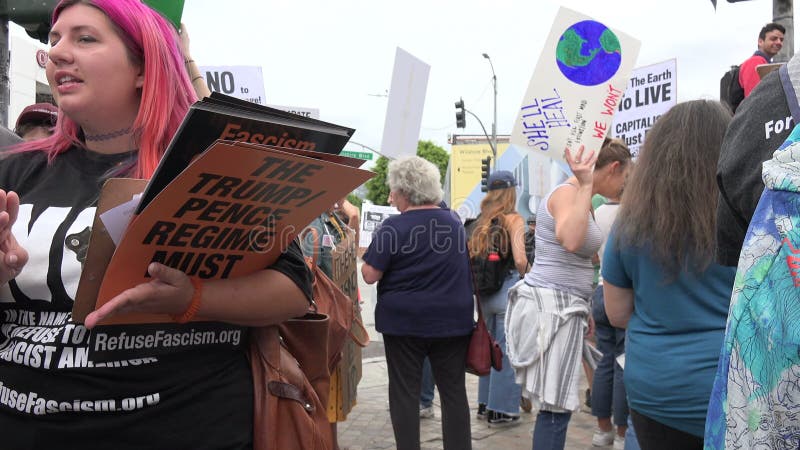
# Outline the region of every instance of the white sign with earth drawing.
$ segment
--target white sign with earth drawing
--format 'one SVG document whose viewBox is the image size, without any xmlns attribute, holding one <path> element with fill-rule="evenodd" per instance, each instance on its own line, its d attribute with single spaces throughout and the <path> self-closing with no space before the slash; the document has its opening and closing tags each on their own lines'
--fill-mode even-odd
<svg viewBox="0 0 800 450">
<path fill-rule="evenodd" d="M 641 44 L 638 40 L 580 13 L 564 8 L 560 8 L 550 33 L 544 45 L 523 101 L 511 135 L 511 145 L 530 155 L 543 156 L 557 162 L 566 172 L 569 168 L 562 162 L 565 146 L 575 152 L 581 144 L 588 149 L 598 150 L 609 130 L 613 118 L 628 82 L 628 76 L 635 64 Z"/>
</svg>

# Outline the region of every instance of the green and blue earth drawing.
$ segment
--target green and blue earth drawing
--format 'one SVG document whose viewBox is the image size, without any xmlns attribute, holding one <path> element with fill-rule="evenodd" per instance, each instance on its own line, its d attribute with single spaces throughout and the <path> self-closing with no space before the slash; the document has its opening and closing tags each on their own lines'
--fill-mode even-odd
<svg viewBox="0 0 800 450">
<path fill-rule="evenodd" d="M 616 74 L 621 63 L 621 46 L 618 38 L 610 29 L 601 23 L 590 20 L 585 20 L 572 25 L 562 34 L 556 48 L 556 58 L 558 67 L 567 78 L 575 83 L 586 86 L 595 86 L 608 80 Z"/>
</svg>

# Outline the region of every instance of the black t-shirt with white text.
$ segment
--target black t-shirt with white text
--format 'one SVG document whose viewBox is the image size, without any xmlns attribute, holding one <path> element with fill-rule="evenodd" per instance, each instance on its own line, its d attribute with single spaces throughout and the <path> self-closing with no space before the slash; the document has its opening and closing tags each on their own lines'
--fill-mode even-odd
<svg viewBox="0 0 800 450">
<path fill-rule="evenodd" d="M 249 364 L 246 358 L 247 336 L 245 327 L 216 322 L 105 326 L 91 331 L 71 321 L 71 311 L 94 218 L 97 198 L 104 179 L 117 168 L 129 163 L 134 154 L 103 155 L 73 147 L 47 163 L 47 155 L 40 151 L 11 154 L 0 162 L 0 189 L 17 191 L 21 199 L 20 213 L 12 231 L 17 240 L 29 253 L 30 260 L 18 277 L 0 288 L 0 448 L 18 449 L 55 448 L 239 449 L 251 447 L 253 390 Z M 289 276 L 310 299 L 310 277 L 298 245 L 294 242 L 271 268 Z M 100 350 L 107 351 L 106 358 L 97 359 Z"/>
</svg>

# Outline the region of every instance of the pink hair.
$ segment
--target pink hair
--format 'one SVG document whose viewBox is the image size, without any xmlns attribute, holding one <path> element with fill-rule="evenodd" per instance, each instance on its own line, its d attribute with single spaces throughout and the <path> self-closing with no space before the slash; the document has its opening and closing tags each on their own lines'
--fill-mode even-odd
<svg viewBox="0 0 800 450">
<path fill-rule="evenodd" d="M 132 60 L 142 65 L 144 74 L 144 84 L 142 88 L 139 110 L 133 124 L 134 135 L 138 146 L 138 159 L 128 175 L 140 178 L 149 178 L 155 170 L 169 143 L 191 105 L 197 98 L 187 74 L 175 29 L 159 14 L 138 0 L 62 0 L 53 11 L 52 23 L 56 22 L 61 12 L 76 4 L 85 4 L 99 9 L 112 21 Z M 52 137 L 24 143 L 15 147 L 16 151 L 42 150 L 47 152 L 50 160 L 74 145 L 86 147 L 79 139 L 80 127 L 59 109 L 58 119 Z"/>
</svg>

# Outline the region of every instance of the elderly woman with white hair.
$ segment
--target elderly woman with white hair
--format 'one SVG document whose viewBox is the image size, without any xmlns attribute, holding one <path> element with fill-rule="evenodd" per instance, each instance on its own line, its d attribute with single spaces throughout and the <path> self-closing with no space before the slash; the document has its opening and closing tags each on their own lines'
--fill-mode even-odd
<svg viewBox="0 0 800 450">
<path fill-rule="evenodd" d="M 368 284 L 378 282 L 378 294 L 375 316 L 376 329 L 383 334 L 389 377 L 389 396 L 390 412 L 397 448 L 403 450 L 420 448 L 419 404 L 423 359 L 429 357 L 442 405 L 442 424 L 444 449 L 462 450 L 471 448 L 469 408 L 465 386 L 465 360 L 473 325 L 474 305 L 464 227 L 453 212 L 438 206 L 442 198 L 439 170 L 432 163 L 415 156 L 390 162 L 388 169 L 388 183 L 390 190 L 390 201 L 402 213 L 386 219 L 374 234 L 372 242 L 363 257 L 362 276 Z"/>
</svg>

